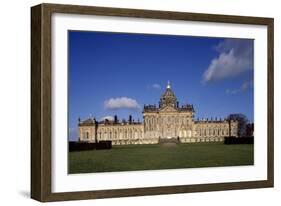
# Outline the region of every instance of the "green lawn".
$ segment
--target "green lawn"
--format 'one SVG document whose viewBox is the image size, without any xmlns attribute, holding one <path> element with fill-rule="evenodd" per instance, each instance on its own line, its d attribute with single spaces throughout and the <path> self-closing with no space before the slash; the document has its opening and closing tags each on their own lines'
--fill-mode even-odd
<svg viewBox="0 0 281 206">
<path fill-rule="evenodd" d="M 123 171 L 143 170 L 164 169 L 189 168 L 206 167 L 226 166 L 249 165 L 253 165 L 254 156 L 253 145 L 243 144 L 245 145 L 225 145 L 222 143 L 195 143 L 191 144 L 180 144 L 175 146 L 147 145 L 137 145 L 115 146 L 110 150 L 98 150 L 75 152 L 69 152 L 69 173 L 83 173 L 100 172 Z"/>
</svg>

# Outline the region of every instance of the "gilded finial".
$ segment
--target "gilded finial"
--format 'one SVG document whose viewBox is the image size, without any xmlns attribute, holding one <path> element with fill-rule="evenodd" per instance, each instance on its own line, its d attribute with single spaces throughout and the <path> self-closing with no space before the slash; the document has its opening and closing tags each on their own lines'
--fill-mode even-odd
<svg viewBox="0 0 281 206">
<path fill-rule="evenodd" d="M 171 88 L 170 83 L 170 81 L 168 79 L 167 89 L 170 89 Z"/>
</svg>

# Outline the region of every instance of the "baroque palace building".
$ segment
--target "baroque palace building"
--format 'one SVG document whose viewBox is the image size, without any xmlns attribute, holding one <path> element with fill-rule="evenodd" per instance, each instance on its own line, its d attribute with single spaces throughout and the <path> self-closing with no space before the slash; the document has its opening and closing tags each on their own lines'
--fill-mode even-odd
<svg viewBox="0 0 281 206">
<path fill-rule="evenodd" d="M 238 136 L 238 122 L 233 120 L 219 119 L 204 119 L 195 121 L 194 119 L 195 111 L 193 105 L 188 104 L 180 106 L 175 95 L 171 89 L 169 82 L 164 93 L 160 99 L 159 106 L 153 105 L 144 105 L 143 112 L 143 122 L 135 122 L 130 115 L 128 120 L 119 121 L 116 115 L 114 116 L 114 120 L 104 120 L 99 122 L 94 118 L 90 118 L 83 121 L 79 120 L 78 126 L 79 128 L 79 141 L 86 142 L 95 142 L 105 140 L 111 140 L 113 145 L 136 144 L 157 144 L 162 140 L 175 139 L 182 143 L 205 142 L 210 142 L 223 141 L 225 136 Z"/>
</svg>

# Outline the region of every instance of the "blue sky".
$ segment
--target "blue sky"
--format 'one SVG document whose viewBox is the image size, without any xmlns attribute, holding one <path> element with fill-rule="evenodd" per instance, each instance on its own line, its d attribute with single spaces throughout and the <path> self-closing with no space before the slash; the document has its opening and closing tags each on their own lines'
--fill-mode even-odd
<svg viewBox="0 0 281 206">
<path fill-rule="evenodd" d="M 119 119 L 126 118 L 131 114 L 135 120 L 142 120 L 142 109 L 144 104 L 158 104 L 160 95 L 165 91 L 168 79 L 171 83 L 171 87 L 177 97 L 180 104 L 193 104 L 195 109 L 195 118 L 223 118 L 232 113 L 243 113 L 253 122 L 253 52 L 254 40 L 236 39 L 162 35 L 114 33 L 98 32 L 69 31 L 68 35 L 69 49 L 68 54 L 69 76 L 68 80 L 69 88 L 68 92 L 69 120 L 69 132 L 71 140 L 77 140 L 77 124 L 78 118 L 85 119 L 91 116 L 99 120 L 106 116 L 118 115 Z"/>
</svg>

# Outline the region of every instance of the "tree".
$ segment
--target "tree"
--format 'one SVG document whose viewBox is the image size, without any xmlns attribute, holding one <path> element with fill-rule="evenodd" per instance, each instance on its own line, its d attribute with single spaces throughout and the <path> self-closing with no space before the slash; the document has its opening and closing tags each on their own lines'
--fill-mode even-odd
<svg viewBox="0 0 281 206">
<path fill-rule="evenodd" d="M 238 121 L 238 136 L 244 136 L 246 133 L 246 126 L 249 121 L 247 117 L 243 114 L 239 113 L 235 114 L 232 114 L 228 115 L 227 119 L 228 121 L 235 120 L 233 121 Z"/>
</svg>

